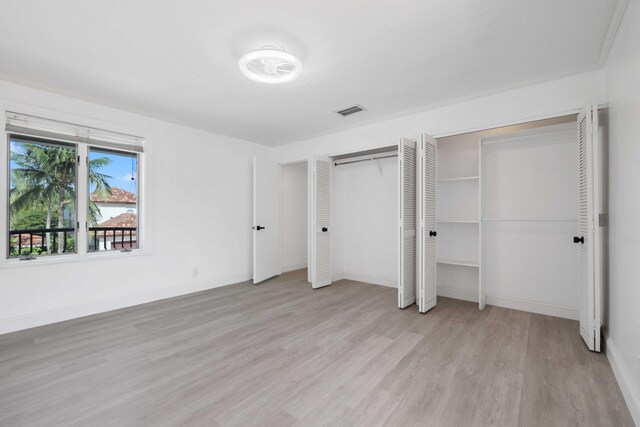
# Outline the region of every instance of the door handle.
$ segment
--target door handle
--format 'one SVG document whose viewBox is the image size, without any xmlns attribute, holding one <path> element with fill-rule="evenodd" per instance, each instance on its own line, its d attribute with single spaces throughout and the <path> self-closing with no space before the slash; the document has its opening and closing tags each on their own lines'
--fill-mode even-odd
<svg viewBox="0 0 640 427">
<path fill-rule="evenodd" d="M 579 237 L 575 236 L 573 238 L 573 242 L 575 243 L 579 243 L 584 244 L 584 236 Z"/>
<path fill-rule="evenodd" d="M 429 231 L 429 236 L 431 237 L 435 237 L 437 236 L 437 232 L 435 231 Z"/>
<path fill-rule="evenodd" d="M 251 227 L 255 230 L 259 231 L 266 228 L 267 227 L 263 227 L 258 225 L 258 226 Z"/>
<path fill-rule="evenodd" d="M 328 228 L 326 227 L 322 227 L 322 232 L 328 232 Z"/>
</svg>

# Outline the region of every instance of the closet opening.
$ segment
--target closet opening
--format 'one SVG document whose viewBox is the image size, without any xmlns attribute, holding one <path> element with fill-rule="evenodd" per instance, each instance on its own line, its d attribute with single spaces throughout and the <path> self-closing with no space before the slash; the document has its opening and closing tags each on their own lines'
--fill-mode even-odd
<svg viewBox="0 0 640 427">
<path fill-rule="evenodd" d="M 578 320 L 580 316 L 581 251 L 573 241 L 579 234 L 580 193 L 579 188 L 579 140 L 577 114 L 550 119 L 445 137 L 437 138 L 437 193 L 436 216 L 438 231 L 437 250 L 437 295 L 478 302 L 481 309 L 487 304 Z"/>
<path fill-rule="evenodd" d="M 308 161 L 301 161 L 292 163 L 280 164 L 279 184 L 280 188 L 280 246 L 281 250 L 280 259 L 282 272 L 299 271 L 306 276 L 309 262 L 308 257 L 309 228 L 308 219 L 309 206 L 308 183 Z"/>
<path fill-rule="evenodd" d="M 332 188 L 331 202 L 332 244 L 332 267 L 335 278 L 340 278 L 397 288 L 398 284 L 399 248 L 398 210 L 399 196 L 398 144 L 388 146 L 331 156 Z"/>
<path fill-rule="evenodd" d="M 480 310 L 487 304 L 524 311 L 580 320 L 581 333 L 590 349 L 599 349 L 598 332 L 602 295 L 602 279 L 606 265 L 602 264 L 606 218 L 606 194 L 601 194 L 606 176 L 606 134 L 600 130 L 598 108 L 594 106 L 578 114 L 438 138 L 423 134 L 420 140 L 401 138 L 399 144 L 368 150 L 313 158 L 309 175 L 310 211 L 309 280 L 314 288 L 330 285 L 334 280 L 345 279 L 397 288 L 399 308 L 407 308 L 414 304 L 424 313 L 435 307 L 439 296 L 478 302 Z"/>
</svg>

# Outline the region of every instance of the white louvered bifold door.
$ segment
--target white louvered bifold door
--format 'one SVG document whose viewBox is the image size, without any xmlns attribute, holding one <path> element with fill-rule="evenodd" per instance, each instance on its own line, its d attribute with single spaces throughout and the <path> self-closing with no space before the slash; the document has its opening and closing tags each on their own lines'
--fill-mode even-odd
<svg viewBox="0 0 640 427">
<path fill-rule="evenodd" d="M 402 138 L 399 145 L 399 199 L 399 263 L 398 298 L 398 306 L 403 309 L 416 302 L 417 269 L 416 262 L 417 258 L 416 249 L 417 207 L 416 203 L 417 183 L 417 148 L 416 141 Z"/>
<path fill-rule="evenodd" d="M 574 241 L 579 247 L 580 254 L 579 275 L 580 334 L 591 351 L 600 351 L 599 339 L 600 321 L 596 309 L 596 291 L 594 249 L 595 223 L 594 182 L 594 149 L 597 138 L 597 108 L 589 108 L 578 115 L 579 174 L 579 214 L 578 223 L 579 235 L 574 237 Z"/>
<path fill-rule="evenodd" d="M 419 227 L 418 238 L 418 292 L 417 299 L 420 312 L 424 313 L 436 306 L 436 234 L 436 220 L 435 216 L 436 208 L 436 166 L 437 148 L 435 139 L 427 135 L 423 135 L 419 151 L 418 186 Z"/>
<path fill-rule="evenodd" d="M 318 288 L 332 284 L 331 273 L 331 246 L 330 219 L 331 211 L 330 207 L 331 195 L 331 160 L 327 157 L 315 157 L 312 162 L 312 245 L 311 250 L 312 254 L 311 259 L 311 282 L 313 288 Z"/>
</svg>

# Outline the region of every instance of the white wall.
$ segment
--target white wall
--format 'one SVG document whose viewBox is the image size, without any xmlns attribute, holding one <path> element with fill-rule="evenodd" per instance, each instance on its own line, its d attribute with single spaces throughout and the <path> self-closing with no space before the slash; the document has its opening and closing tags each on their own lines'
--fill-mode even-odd
<svg viewBox="0 0 640 427">
<path fill-rule="evenodd" d="M 332 263 L 334 276 L 388 286 L 397 287 L 398 271 L 398 172 L 397 157 L 339 166 L 333 168 L 333 177 L 338 189 L 339 197 L 334 197 L 332 209 L 336 214 L 336 221 L 341 221 L 340 225 L 333 224 L 332 245 L 340 250 L 336 254 L 342 255 L 342 260 Z"/>
<path fill-rule="evenodd" d="M 607 353 L 636 422 L 640 426 L 640 223 L 639 219 L 640 209 L 640 4 L 636 1 L 630 1 L 610 54 L 606 68 L 606 79 L 610 105 L 609 116 L 609 248 L 609 267 L 608 308 L 605 319 L 608 334 Z"/>
<path fill-rule="evenodd" d="M 308 263 L 307 255 L 308 249 L 308 231 L 307 227 L 308 219 L 308 190 L 307 183 L 308 179 L 307 162 L 288 164 L 281 167 L 280 181 L 281 209 L 281 263 L 283 272 L 306 268 Z"/>
<path fill-rule="evenodd" d="M 422 133 L 426 132 L 436 137 L 495 127 L 575 113 L 589 103 L 605 101 L 603 71 L 599 70 L 552 81 L 427 110 L 365 125 L 276 147 L 270 154 L 277 160 L 286 160 L 302 158 L 313 154 L 330 155 L 386 146 L 397 143 L 400 137 L 418 138 Z M 350 122 L 345 117 L 345 126 Z"/>
<path fill-rule="evenodd" d="M 91 126 L 142 135 L 147 138 L 144 181 L 145 193 L 144 208 L 146 255 L 121 258 L 58 263 L 48 263 L 42 258 L 17 267 L 0 267 L 0 333 L 8 331 L 148 301 L 155 299 L 246 280 L 251 277 L 252 155 L 266 155 L 267 148 L 252 143 L 182 126 L 44 91 L 0 80 L 0 113 L 10 110 Z M 6 139 L 0 141 L 1 191 L 6 191 Z M 6 208 L 4 200 L 0 212 L 0 235 L 6 236 Z M 194 278 L 193 269 L 198 267 L 198 275 Z"/>
</svg>

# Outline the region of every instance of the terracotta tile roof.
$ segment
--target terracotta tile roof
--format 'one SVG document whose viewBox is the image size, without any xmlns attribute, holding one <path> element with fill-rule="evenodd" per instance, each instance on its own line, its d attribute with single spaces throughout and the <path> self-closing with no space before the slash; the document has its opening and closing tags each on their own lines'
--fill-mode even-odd
<svg viewBox="0 0 640 427">
<path fill-rule="evenodd" d="M 130 192 L 125 190 L 118 187 L 111 187 L 111 194 L 104 192 L 95 192 L 90 194 L 90 200 L 97 203 L 103 203 L 126 204 L 133 204 L 137 203 L 137 198 L 136 194 Z"/>
<path fill-rule="evenodd" d="M 100 227 L 137 227 L 137 215 L 134 213 L 124 213 L 103 222 L 98 225 Z"/>
<path fill-rule="evenodd" d="M 41 247 L 43 243 L 42 235 L 38 235 L 34 234 L 32 237 L 33 245 L 35 247 Z M 28 234 L 23 234 L 22 236 L 21 234 L 22 247 L 25 248 L 29 248 L 30 240 L 30 235 Z M 15 240 L 15 244 L 17 247 L 18 242 L 17 235 L 14 239 Z M 55 233 L 51 233 L 52 236 Z"/>
<path fill-rule="evenodd" d="M 133 238 L 135 243 L 137 236 L 137 228 L 133 230 L 124 230 L 127 227 L 137 227 L 137 216 L 135 213 L 123 213 L 102 223 L 97 225 L 97 227 L 114 227 L 116 230 L 101 230 L 94 232 L 96 233 L 90 231 L 89 239 L 91 243 L 96 238 L 107 238 L 109 241 L 115 234 L 115 240 L 119 241 L 121 240 L 128 240 L 129 238 Z M 118 230 L 116 228 L 123 228 L 123 230 Z"/>
</svg>

